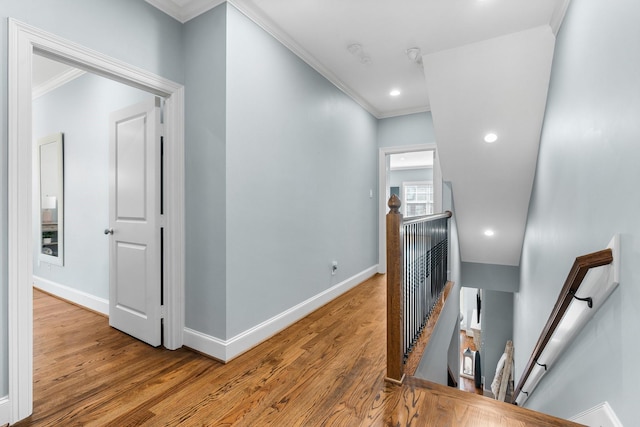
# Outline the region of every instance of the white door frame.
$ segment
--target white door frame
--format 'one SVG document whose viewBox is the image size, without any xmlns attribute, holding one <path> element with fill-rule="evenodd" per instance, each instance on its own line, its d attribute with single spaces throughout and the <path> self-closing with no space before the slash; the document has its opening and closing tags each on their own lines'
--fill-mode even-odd
<svg viewBox="0 0 640 427">
<path fill-rule="evenodd" d="M 184 323 L 184 87 L 171 81 L 10 18 L 9 22 L 8 87 L 8 116 L 9 120 L 8 159 L 8 334 L 9 390 L 10 424 L 32 414 L 33 396 L 33 338 L 32 241 L 32 60 L 33 52 L 73 65 L 165 98 L 165 151 L 166 155 L 165 174 L 165 213 L 164 300 L 166 314 L 164 320 L 164 346 L 170 349 L 182 347 Z"/>
<path fill-rule="evenodd" d="M 389 177 L 387 173 L 387 155 L 432 150 L 435 152 L 433 181 L 434 189 L 434 212 L 439 213 L 442 209 L 442 180 L 436 143 L 423 144 L 402 146 L 384 147 L 379 149 L 379 219 L 379 252 L 378 273 L 382 274 L 386 274 L 386 216 L 389 209 L 387 205 L 388 201 L 388 197 L 387 190 L 389 181 Z"/>
</svg>

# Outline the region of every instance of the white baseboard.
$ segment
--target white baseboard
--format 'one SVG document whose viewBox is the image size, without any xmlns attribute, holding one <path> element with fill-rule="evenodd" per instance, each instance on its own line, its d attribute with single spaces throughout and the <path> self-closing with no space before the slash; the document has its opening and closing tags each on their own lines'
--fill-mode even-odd
<svg viewBox="0 0 640 427">
<path fill-rule="evenodd" d="M 33 283 L 35 287 L 46 292 L 69 301 L 73 303 L 87 308 L 94 311 L 108 316 L 109 312 L 109 301 L 106 299 L 98 297 L 76 289 L 36 276 L 33 276 Z"/>
<path fill-rule="evenodd" d="M 11 415 L 11 408 L 10 401 L 7 395 L 6 397 L 0 398 L 0 425 L 8 425 L 11 421 L 10 417 Z"/>
<path fill-rule="evenodd" d="M 186 327 L 184 328 L 183 345 L 197 351 L 207 355 L 215 359 L 225 363 L 229 361 L 227 357 L 227 341 L 193 330 Z"/>
<path fill-rule="evenodd" d="M 256 346 L 339 296 L 376 274 L 379 266 L 375 265 L 316 295 L 277 315 L 227 340 L 224 340 L 198 332 L 188 328 L 184 328 L 184 345 L 221 361 L 227 362 Z"/>
<path fill-rule="evenodd" d="M 590 426 L 613 427 L 622 427 L 622 424 L 608 402 L 606 401 L 571 418 L 570 421 Z"/>
</svg>

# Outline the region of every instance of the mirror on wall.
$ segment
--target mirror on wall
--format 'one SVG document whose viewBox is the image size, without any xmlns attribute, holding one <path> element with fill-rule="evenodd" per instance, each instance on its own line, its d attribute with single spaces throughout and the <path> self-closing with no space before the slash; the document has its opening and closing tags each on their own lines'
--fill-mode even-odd
<svg viewBox="0 0 640 427">
<path fill-rule="evenodd" d="M 38 139 L 39 204 L 40 210 L 40 260 L 49 263 L 62 266 L 63 262 L 64 230 L 63 231 L 64 219 L 63 142 L 63 133 L 56 133 Z"/>
</svg>

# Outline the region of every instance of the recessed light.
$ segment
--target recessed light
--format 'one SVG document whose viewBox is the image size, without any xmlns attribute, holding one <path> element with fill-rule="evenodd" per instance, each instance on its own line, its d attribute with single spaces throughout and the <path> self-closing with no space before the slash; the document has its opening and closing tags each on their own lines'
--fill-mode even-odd
<svg viewBox="0 0 640 427">
<path fill-rule="evenodd" d="M 401 93 L 401 91 L 397 89 L 394 89 L 390 91 L 389 95 L 393 97 L 396 97 L 400 95 Z"/>
<path fill-rule="evenodd" d="M 495 232 L 493 230 L 489 229 L 488 229 L 484 231 L 484 235 L 488 237 L 494 236 Z"/>
<path fill-rule="evenodd" d="M 488 143 L 492 143 L 496 141 L 498 138 L 496 134 L 494 133 L 489 133 L 485 135 L 484 140 L 484 141 Z"/>
</svg>

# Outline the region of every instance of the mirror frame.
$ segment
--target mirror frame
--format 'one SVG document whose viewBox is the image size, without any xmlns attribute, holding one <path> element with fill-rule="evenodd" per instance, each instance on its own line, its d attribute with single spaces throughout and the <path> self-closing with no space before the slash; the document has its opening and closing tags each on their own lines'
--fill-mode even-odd
<svg viewBox="0 0 640 427">
<path fill-rule="evenodd" d="M 38 197 L 38 235 L 39 261 L 60 266 L 64 266 L 64 168 L 63 153 L 64 137 L 63 133 L 59 132 L 38 139 L 37 149 Z M 49 230 L 43 230 L 44 226 L 44 210 L 43 201 L 46 195 L 42 194 L 42 159 L 42 147 L 50 144 L 54 144 L 56 158 L 55 159 L 57 170 L 57 183 L 55 183 L 57 199 L 57 219 L 55 224 L 57 233 L 57 256 L 49 255 L 42 252 L 44 244 L 43 239 L 43 232 Z"/>
</svg>

